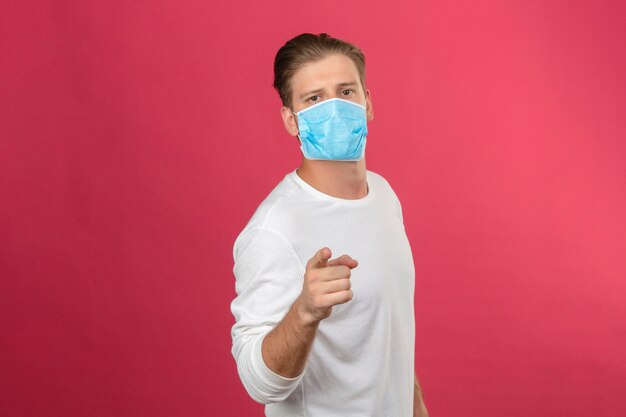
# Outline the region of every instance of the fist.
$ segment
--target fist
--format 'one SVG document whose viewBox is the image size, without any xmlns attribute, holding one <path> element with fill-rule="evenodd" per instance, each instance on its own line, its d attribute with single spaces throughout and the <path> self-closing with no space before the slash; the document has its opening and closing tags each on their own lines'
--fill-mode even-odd
<svg viewBox="0 0 626 417">
<path fill-rule="evenodd" d="M 351 300 L 353 296 L 350 280 L 351 270 L 357 267 L 358 262 L 346 254 L 331 260 L 332 253 L 329 248 L 323 247 L 307 262 L 302 292 L 298 300 L 300 315 L 305 323 L 316 323 L 330 316 L 334 305 L 342 304 Z"/>
</svg>

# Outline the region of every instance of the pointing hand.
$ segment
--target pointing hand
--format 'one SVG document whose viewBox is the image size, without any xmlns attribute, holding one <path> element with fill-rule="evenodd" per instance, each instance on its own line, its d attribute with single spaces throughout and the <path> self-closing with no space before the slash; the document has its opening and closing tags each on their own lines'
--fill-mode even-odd
<svg viewBox="0 0 626 417">
<path fill-rule="evenodd" d="M 304 322 L 310 324 L 316 323 L 330 316 L 334 305 L 342 304 L 351 300 L 353 296 L 350 283 L 351 269 L 357 267 L 358 262 L 346 254 L 331 260 L 332 253 L 329 248 L 323 247 L 307 262 L 302 292 L 297 301 L 299 313 Z"/>
</svg>

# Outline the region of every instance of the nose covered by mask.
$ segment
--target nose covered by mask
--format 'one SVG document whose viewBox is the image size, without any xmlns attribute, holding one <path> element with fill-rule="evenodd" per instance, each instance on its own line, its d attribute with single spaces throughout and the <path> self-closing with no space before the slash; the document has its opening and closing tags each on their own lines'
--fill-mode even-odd
<svg viewBox="0 0 626 417">
<path fill-rule="evenodd" d="M 318 160 L 357 161 L 363 158 L 366 144 L 367 128 L 365 107 L 350 101 L 338 98 L 333 98 L 321 102 L 296 113 L 302 152 L 307 159 Z"/>
</svg>

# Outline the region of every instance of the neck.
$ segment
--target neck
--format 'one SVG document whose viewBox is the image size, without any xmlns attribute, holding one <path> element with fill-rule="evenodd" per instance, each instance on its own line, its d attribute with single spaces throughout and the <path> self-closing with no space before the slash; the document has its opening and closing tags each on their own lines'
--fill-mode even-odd
<svg viewBox="0 0 626 417">
<path fill-rule="evenodd" d="M 307 183 L 322 193 L 335 197 L 345 199 L 359 199 L 365 197 L 368 193 L 366 178 L 365 158 L 359 161 L 331 161 L 309 160 L 303 157 L 303 162 L 297 170 L 297 174 Z"/>
</svg>

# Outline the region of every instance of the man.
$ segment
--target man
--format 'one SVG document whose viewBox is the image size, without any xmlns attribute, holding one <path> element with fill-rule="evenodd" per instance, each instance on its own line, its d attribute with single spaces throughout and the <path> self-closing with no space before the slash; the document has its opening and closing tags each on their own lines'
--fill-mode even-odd
<svg viewBox="0 0 626 417">
<path fill-rule="evenodd" d="M 274 85 L 282 100 L 281 114 L 286 131 L 299 139 L 303 157 L 301 166 L 283 179 L 262 203 L 235 242 L 234 253 L 237 296 L 230 306 L 236 321 L 232 329 L 233 353 L 242 382 L 253 399 L 266 405 L 266 416 L 351 417 L 424 417 L 428 415 L 414 369 L 414 269 L 410 247 L 403 226 L 401 206 L 393 190 L 381 176 L 366 170 L 364 155 L 368 122 L 373 119 L 371 95 L 365 87 L 365 62 L 362 52 L 355 46 L 327 35 L 303 34 L 289 41 L 278 51 L 274 65 Z"/>
</svg>

